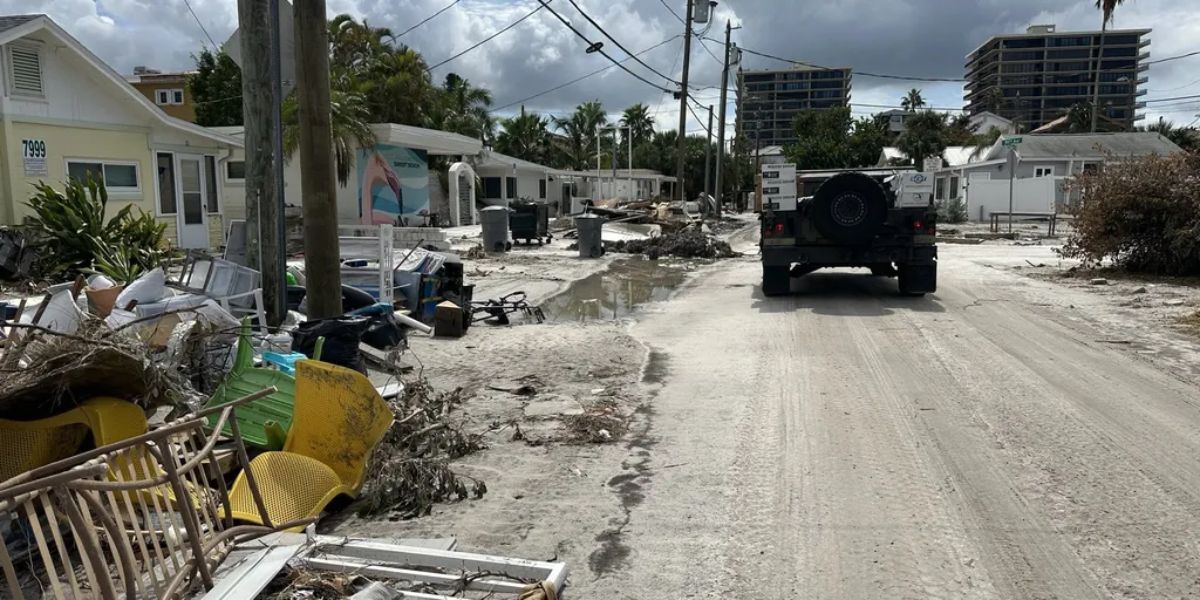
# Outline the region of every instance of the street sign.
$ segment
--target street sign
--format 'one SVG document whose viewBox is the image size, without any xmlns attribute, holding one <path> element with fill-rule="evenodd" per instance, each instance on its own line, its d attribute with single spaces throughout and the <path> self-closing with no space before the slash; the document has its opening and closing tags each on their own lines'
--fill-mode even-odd
<svg viewBox="0 0 1200 600">
<path fill-rule="evenodd" d="M 1013 147 L 1019 145 L 1023 142 L 1023 137 L 1011 137 L 1003 140 L 1002 145 L 1006 147 Z"/>
<path fill-rule="evenodd" d="M 295 49 L 294 22 L 292 6 L 288 0 L 279 0 L 280 57 L 282 88 L 282 93 L 285 98 L 294 87 L 296 82 L 295 65 Z M 242 66 L 240 29 L 236 29 L 223 45 L 222 50 L 240 67 Z"/>
<path fill-rule="evenodd" d="M 796 164 L 763 164 L 761 170 L 763 208 L 773 210 L 796 210 L 797 197 L 796 176 Z"/>
</svg>

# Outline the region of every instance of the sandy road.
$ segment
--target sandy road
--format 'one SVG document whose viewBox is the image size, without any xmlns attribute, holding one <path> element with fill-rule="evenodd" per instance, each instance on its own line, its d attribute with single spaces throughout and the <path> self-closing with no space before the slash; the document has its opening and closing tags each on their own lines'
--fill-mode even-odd
<svg viewBox="0 0 1200 600">
<path fill-rule="evenodd" d="M 1126 349 L 1105 342 L 1114 334 L 1068 313 L 1060 298 L 1067 290 L 980 265 L 966 249 L 944 248 L 939 293 L 924 299 L 899 298 L 893 281 L 839 273 L 818 274 L 802 280 L 801 295 L 766 299 L 757 289 L 758 263 L 752 259 L 729 260 L 693 282 L 672 301 L 657 305 L 632 330 L 652 350 L 647 381 L 657 388 L 641 431 L 630 438 L 624 474 L 608 486 L 624 512 L 600 538 L 589 572 L 576 571 L 571 594 L 586 598 L 1200 598 L 1200 397 L 1196 387 Z"/>
</svg>

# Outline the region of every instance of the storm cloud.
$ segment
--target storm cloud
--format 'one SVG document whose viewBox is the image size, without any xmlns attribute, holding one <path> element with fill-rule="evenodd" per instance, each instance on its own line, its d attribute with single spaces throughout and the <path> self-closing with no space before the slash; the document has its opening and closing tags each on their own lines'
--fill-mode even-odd
<svg viewBox="0 0 1200 600">
<path fill-rule="evenodd" d="M 1054 23 L 1062 30 L 1098 29 L 1100 18 L 1092 0 L 842 0 L 833 3 L 790 0 L 722 0 L 705 37 L 722 39 L 726 20 L 740 27 L 733 40 L 744 48 L 821 65 L 855 68 L 852 96 L 855 114 L 869 114 L 895 104 L 908 88 L 920 87 L 935 108 L 962 107 L 962 83 L 890 80 L 866 76 L 862 72 L 954 79 L 963 78 L 965 56 L 993 34 L 1021 32 L 1029 24 Z M 585 44 L 544 8 L 502 36 L 432 72 L 436 81 L 453 71 L 491 90 L 501 114 L 526 109 L 562 116 L 580 102 L 597 99 L 613 114 L 638 101 L 649 105 L 660 129 L 677 128 L 679 103 L 655 86 L 671 89 L 675 85 L 632 61 L 624 63 L 654 85 L 644 83 L 615 67 L 559 90 L 531 97 L 610 64 L 601 55 L 585 53 Z M 190 0 L 199 24 L 182 0 L 0 0 L 0 14 L 45 12 L 116 69 L 127 74 L 138 64 L 171 71 L 191 67 L 191 55 L 210 42 L 201 27 L 220 45 L 236 28 L 236 0 Z M 670 39 L 640 58 L 661 73 L 678 80 L 681 69 L 683 0 L 574 0 L 624 46 L 635 53 Z M 464 0 L 399 40 L 417 49 L 432 66 L 465 49 L 539 7 L 537 0 Z M 1200 50 L 1200 9 L 1193 0 L 1129 0 L 1116 14 L 1115 28 L 1152 28 L 1151 60 Z M 1200 102 L 1153 103 L 1155 99 L 1200 94 L 1200 56 L 1153 65 L 1150 71 L 1148 121 L 1163 116 L 1182 125 L 1194 121 Z M 327 0 L 330 14 L 348 13 L 399 33 L 449 4 L 452 0 Z M 718 103 L 720 42 L 693 43 L 691 81 L 701 104 Z M 583 18 L 569 0 L 552 0 L 552 7 L 618 60 L 626 56 Z M 746 54 L 745 68 L 778 67 L 786 63 Z M 703 125 L 689 117 L 688 131 L 698 131 Z"/>
</svg>

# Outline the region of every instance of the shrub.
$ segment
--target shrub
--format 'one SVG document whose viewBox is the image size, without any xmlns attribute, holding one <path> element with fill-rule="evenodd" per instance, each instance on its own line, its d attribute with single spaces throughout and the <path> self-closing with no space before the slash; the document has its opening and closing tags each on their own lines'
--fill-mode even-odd
<svg viewBox="0 0 1200 600">
<path fill-rule="evenodd" d="M 965 204 L 962 199 L 956 198 L 937 202 L 937 217 L 939 223 L 964 223 L 968 220 L 967 209 Z"/>
<path fill-rule="evenodd" d="M 1075 232 L 1062 251 L 1064 256 L 1082 259 L 1093 266 L 1108 258 L 1118 266 L 1131 271 L 1165 275 L 1200 275 L 1200 156 L 1183 153 L 1165 157 L 1153 156 L 1130 160 L 1110 162 L 1102 169 L 1077 176 L 1070 185 L 1083 191 L 1082 201 L 1076 211 Z"/>
<path fill-rule="evenodd" d="M 43 267 L 47 275 L 83 271 L 99 270 L 127 282 L 141 273 L 159 266 L 165 257 L 167 246 L 163 236 L 166 226 L 151 215 L 127 205 L 106 221 L 107 193 L 102 181 L 89 177 L 85 182 L 72 177 L 61 193 L 43 181 L 35 186 L 36 191 L 27 204 L 34 210 L 35 216 L 28 218 L 28 225 L 33 231 L 47 239 L 47 252 L 43 252 Z"/>
</svg>

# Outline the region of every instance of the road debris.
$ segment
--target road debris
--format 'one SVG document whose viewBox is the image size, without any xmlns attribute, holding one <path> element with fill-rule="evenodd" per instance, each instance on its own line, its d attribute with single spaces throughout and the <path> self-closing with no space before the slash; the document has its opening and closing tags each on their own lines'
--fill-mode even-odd
<svg viewBox="0 0 1200 600">
<path fill-rule="evenodd" d="M 633 240 L 613 243 L 608 245 L 612 251 L 635 254 L 643 254 L 652 259 L 669 256 L 681 258 L 697 258 L 718 259 L 731 258 L 737 256 L 728 243 L 704 232 L 691 228 L 641 240 Z"/>
<path fill-rule="evenodd" d="M 403 394 L 389 403 L 395 417 L 395 422 L 378 447 L 368 467 L 365 486 L 357 506 L 358 513 L 363 516 L 386 514 L 395 519 L 408 519 L 428 514 L 436 503 L 473 497 L 480 498 L 488 491 L 483 481 L 456 474 L 448 463 L 484 448 L 480 435 L 466 433 L 450 419 L 451 411 L 467 399 L 461 388 L 446 392 L 436 392 L 424 378 L 406 383 Z"/>
</svg>

